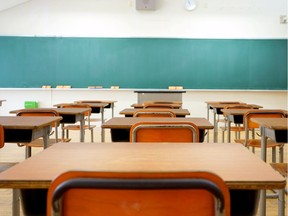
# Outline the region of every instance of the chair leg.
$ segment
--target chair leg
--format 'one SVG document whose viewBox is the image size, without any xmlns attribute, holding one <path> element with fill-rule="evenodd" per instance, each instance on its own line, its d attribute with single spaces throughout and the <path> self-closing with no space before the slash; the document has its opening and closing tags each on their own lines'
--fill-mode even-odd
<svg viewBox="0 0 288 216">
<path fill-rule="evenodd" d="M 279 189 L 278 204 L 278 216 L 284 216 L 285 214 L 285 189 L 281 189 L 280 191 Z"/>
<path fill-rule="evenodd" d="M 30 157 L 31 157 L 32 153 L 32 148 L 30 146 L 26 146 L 25 149 L 25 157 L 26 159 Z"/>
<path fill-rule="evenodd" d="M 222 143 L 224 143 L 224 141 L 225 131 L 223 129 L 222 134 Z"/>
<path fill-rule="evenodd" d="M 282 163 L 283 163 L 284 158 L 283 160 L 284 153 L 284 151 L 283 147 L 284 149 L 284 144 L 280 146 L 279 149 L 279 162 Z"/>
<path fill-rule="evenodd" d="M 91 142 L 94 142 L 94 138 L 93 129 L 91 129 Z"/>
</svg>

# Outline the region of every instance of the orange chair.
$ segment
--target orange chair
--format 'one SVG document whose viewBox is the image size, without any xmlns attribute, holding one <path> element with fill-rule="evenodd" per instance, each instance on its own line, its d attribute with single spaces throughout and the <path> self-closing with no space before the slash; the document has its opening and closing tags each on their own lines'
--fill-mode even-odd
<svg viewBox="0 0 288 216">
<path fill-rule="evenodd" d="M 166 109 L 164 108 L 169 109 L 178 109 L 182 106 L 180 104 L 176 104 L 170 103 L 171 104 L 165 103 L 144 103 L 144 108 L 159 108 Z"/>
<path fill-rule="evenodd" d="M 57 215 L 76 216 L 82 216 L 91 215 L 96 216 L 100 215 L 119 216 L 144 216 L 161 215 L 170 216 L 195 215 L 199 216 L 208 215 L 230 215 L 230 197 L 229 190 L 223 180 L 218 176 L 212 173 L 199 171 L 195 172 L 160 172 L 155 173 L 135 172 L 97 172 L 71 171 L 59 175 L 52 183 L 48 191 L 47 202 L 47 216 Z"/>
<path fill-rule="evenodd" d="M 52 109 L 42 109 L 44 110 L 39 109 L 31 110 L 26 110 L 25 109 L 18 111 L 16 114 L 16 116 L 36 116 L 34 117 L 41 116 L 60 116 L 58 112 Z M 26 158 L 31 157 L 31 148 L 34 147 L 43 147 L 44 145 L 43 139 L 41 138 L 40 138 L 28 143 L 18 143 L 18 146 L 23 147 L 21 146 L 25 146 L 26 148 L 26 154 L 25 152 Z M 58 136 L 58 127 L 60 123 L 58 121 L 58 124 L 52 124 L 51 126 L 55 128 L 55 129 L 50 135 L 55 132 L 55 139 L 49 139 L 49 145 L 51 145 L 58 142 L 70 142 L 71 139 L 59 139 Z"/>
<path fill-rule="evenodd" d="M 139 110 L 133 114 L 133 117 L 176 117 L 176 115 L 173 111 L 164 109 L 141 109 Z"/>
<path fill-rule="evenodd" d="M 130 130 L 130 142 L 199 142 L 199 131 L 198 127 L 194 124 L 190 122 L 140 122 L 133 125 Z"/>
<path fill-rule="evenodd" d="M 12 194 L 13 205 L 12 206 L 12 215 L 20 215 L 20 198 L 19 189 L 13 189 Z M 8 169 L 17 164 L 18 163 L 8 162 L 0 162 L 0 172 L 2 172 Z M 5 144 L 4 137 L 5 137 L 4 130 L 3 126 L 1 124 L 0 127 L 0 148 L 3 148 Z"/>
<path fill-rule="evenodd" d="M 245 129 L 245 139 L 235 139 L 235 142 L 240 143 L 247 147 L 252 147 L 253 151 L 254 152 L 255 152 L 255 148 L 261 148 L 261 139 L 256 139 L 255 136 L 255 129 L 259 129 L 259 124 L 255 123 L 250 119 L 255 118 L 285 118 L 286 116 L 285 112 L 280 110 L 264 110 L 266 109 L 258 110 L 252 109 L 248 111 L 243 115 L 243 121 Z M 276 163 L 276 147 L 280 148 L 279 154 L 280 159 L 283 158 L 283 144 L 277 143 L 272 140 L 268 139 L 267 142 L 267 148 L 272 148 L 272 162 Z M 249 132 L 252 132 L 252 139 L 249 138 Z"/>
<path fill-rule="evenodd" d="M 84 116 L 85 115 L 87 122 L 88 123 L 84 125 L 84 129 L 86 130 L 90 130 L 91 136 L 91 142 L 94 142 L 94 128 L 96 127 L 95 125 L 91 125 L 90 116 L 91 118 L 91 107 L 87 104 L 81 103 L 78 103 L 74 104 L 66 104 L 61 107 L 64 108 L 90 108 L 90 110 L 86 112 L 85 112 Z M 80 125 L 72 124 L 74 125 L 67 125 L 61 128 L 66 131 L 66 138 L 69 138 L 69 131 L 72 130 L 80 130 Z"/>
</svg>

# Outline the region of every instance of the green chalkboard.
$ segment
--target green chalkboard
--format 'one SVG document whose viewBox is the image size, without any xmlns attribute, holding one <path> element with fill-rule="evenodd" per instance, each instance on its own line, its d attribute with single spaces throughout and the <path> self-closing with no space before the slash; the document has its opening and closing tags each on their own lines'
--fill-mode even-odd
<svg viewBox="0 0 288 216">
<path fill-rule="evenodd" d="M 0 68 L 1 72 L 0 87 L 40 87 L 45 84 L 54 87 L 58 85 L 70 85 L 76 88 L 84 88 L 97 85 L 108 87 L 115 85 L 125 88 L 142 88 L 165 89 L 169 86 L 182 86 L 186 89 L 239 89 L 282 90 L 287 89 L 287 40 L 283 39 L 178 39 L 156 38 L 92 38 L 58 37 L 5 37 L 0 37 Z"/>
</svg>

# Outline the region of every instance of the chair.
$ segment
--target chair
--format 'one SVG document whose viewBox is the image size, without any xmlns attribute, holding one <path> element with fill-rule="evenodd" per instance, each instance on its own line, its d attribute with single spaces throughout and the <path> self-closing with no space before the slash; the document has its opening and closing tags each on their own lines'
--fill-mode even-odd
<svg viewBox="0 0 288 216">
<path fill-rule="evenodd" d="M 166 109 L 164 108 L 169 109 L 177 109 L 181 108 L 181 103 L 170 102 L 166 101 L 147 101 L 143 103 L 144 106 L 142 107 L 147 108 L 159 108 Z"/>
<path fill-rule="evenodd" d="M 199 171 L 191 172 L 171 172 L 149 173 L 143 172 L 139 173 L 135 172 L 99 172 L 77 171 L 71 171 L 59 175 L 51 184 L 48 191 L 47 202 L 47 216 L 57 215 L 82 216 L 86 215 L 133 216 L 140 216 L 163 215 L 168 216 L 195 215 L 199 216 L 206 215 L 230 215 L 230 197 L 229 190 L 223 180 L 218 176 L 212 173 Z"/>
<path fill-rule="evenodd" d="M 20 198 L 19 189 L 13 189 L 12 194 L 13 205 L 12 206 L 12 214 L 13 216 L 20 215 Z M 2 172 L 8 169 L 17 164 L 18 163 L 8 162 L 0 162 L 0 172 Z M 0 148 L 3 148 L 5 144 L 4 139 L 4 129 L 2 125 L 0 125 Z"/>
<path fill-rule="evenodd" d="M 242 127 L 239 123 L 235 123 L 235 126 L 231 126 L 230 129 L 231 132 L 235 131 L 235 135 L 236 139 L 240 139 L 240 132 L 245 131 L 245 129 L 243 125 Z M 223 108 L 225 109 L 253 109 L 253 107 L 252 105 L 244 104 L 239 104 L 235 105 L 228 105 Z M 220 128 L 222 132 L 222 142 L 224 142 L 224 140 L 225 132 L 226 132 L 228 128 L 227 127 L 227 118 L 224 114 L 224 126 L 220 127 Z"/>
<path fill-rule="evenodd" d="M 283 118 L 286 116 L 284 112 L 280 110 L 279 111 L 275 110 L 264 110 L 266 109 L 258 110 L 252 109 L 243 114 L 243 120 L 245 131 L 245 139 L 235 139 L 235 142 L 240 143 L 247 147 L 252 147 L 253 151 L 254 152 L 255 152 L 255 148 L 261 148 L 261 139 L 256 139 L 255 136 L 255 129 L 259 129 L 259 124 L 255 123 L 250 119 L 255 118 Z M 276 147 L 280 147 L 280 158 L 283 158 L 283 148 L 283 144 L 277 143 L 269 139 L 267 141 L 267 148 L 272 148 L 272 162 L 276 162 Z M 249 138 L 249 132 L 253 133 L 252 134 L 252 139 Z"/>
<path fill-rule="evenodd" d="M 75 104 L 66 104 L 61 107 L 64 108 L 89 108 L 89 111 L 85 112 L 84 114 L 86 118 L 87 122 L 88 123 L 84 125 L 84 129 L 86 130 L 90 130 L 91 136 L 91 142 L 94 142 L 94 128 L 96 127 L 95 125 L 91 125 L 90 116 L 91 118 L 91 109 L 90 105 L 82 103 L 77 103 Z M 72 130 L 78 130 L 79 132 L 80 128 L 81 130 L 80 125 L 72 124 L 74 125 L 67 125 L 62 127 L 62 129 L 66 131 L 66 138 L 69 138 L 69 131 Z"/>
<path fill-rule="evenodd" d="M 133 117 L 176 117 L 176 115 L 173 111 L 169 110 L 161 109 L 141 109 L 137 111 L 133 114 Z"/>
<path fill-rule="evenodd" d="M 130 132 L 130 142 L 199 142 L 199 131 L 198 127 L 194 124 L 190 122 L 138 122 L 131 127 Z"/>
<path fill-rule="evenodd" d="M 40 110 L 42 109 L 28 110 L 24 110 L 26 109 L 22 110 L 21 110 L 16 113 L 16 116 L 36 116 L 34 117 L 41 116 L 60 116 L 58 112 L 52 109 L 46 109 Z M 42 147 L 44 146 L 44 142 L 42 138 L 40 138 L 28 143 L 18 143 L 18 146 L 23 147 L 21 146 L 25 146 L 26 147 L 25 151 L 26 158 L 32 157 L 31 156 L 31 148 L 34 147 Z M 64 138 L 59 140 L 58 135 L 58 129 L 59 123 L 57 124 L 52 124 L 51 126 L 55 128 L 55 129 L 50 135 L 55 132 L 55 138 L 53 139 L 49 139 L 49 145 L 51 145 L 58 142 L 69 142 L 72 140 L 70 139 L 64 139 Z"/>
</svg>

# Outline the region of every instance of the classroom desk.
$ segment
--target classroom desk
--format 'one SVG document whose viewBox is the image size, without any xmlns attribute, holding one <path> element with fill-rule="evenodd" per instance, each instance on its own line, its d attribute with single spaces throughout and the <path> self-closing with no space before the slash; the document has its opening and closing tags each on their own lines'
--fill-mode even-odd
<svg viewBox="0 0 288 216">
<path fill-rule="evenodd" d="M 177 117 L 184 117 L 188 115 L 190 115 L 190 113 L 188 109 L 165 109 L 166 110 L 170 110 L 174 112 L 175 113 Z M 138 111 L 139 109 L 128 108 L 121 110 L 119 114 L 125 115 L 125 117 L 132 117 L 134 113 Z M 151 108 L 153 110 L 155 110 L 158 108 Z M 148 111 L 150 108 L 147 109 Z M 165 110 L 163 109 L 161 109 L 163 110 Z"/>
<path fill-rule="evenodd" d="M 114 118 L 114 111 L 115 103 L 118 101 L 104 100 L 80 100 L 76 101 L 73 102 L 77 103 L 88 103 L 90 105 L 92 102 L 92 104 L 96 103 L 100 104 L 99 103 L 109 104 L 105 106 L 104 109 L 111 109 L 112 118 L 113 116 Z M 94 106 L 91 106 L 92 108 L 92 112 L 93 114 L 93 110 Z M 100 111 L 100 109 L 98 109 L 98 114 Z M 97 113 L 96 111 L 95 109 L 95 113 Z"/>
<path fill-rule="evenodd" d="M 181 122 L 185 121 L 194 123 L 199 129 L 200 137 L 200 141 L 203 142 L 204 140 L 205 134 L 205 130 L 213 129 L 213 126 L 207 119 L 203 118 L 170 118 L 142 117 L 138 117 L 134 118 L 134 117 L 129 118 L 123 117 L 115 117 L 110 119 L 102 124 L 102 128 L 107 129 L 111 129 L 111 138 L 113 142 L 129 142 L 129 139 L 130 129 L 135 123 L 142 122 L 160 121 L 161 122 L 177 121 Z"/>
<path fill-rule="evenodd" d="M 0 123 L 4 128 L 4 139 L 5 143 L 28 143 L 43 136 L 44 148 L 48 148 L 49 135 L 51 128 L 51 124 L 58 122 L 63 118 L 61 117 L 40 117 L 34 118 L 36 117 L 20 116 L 0 116 Z"/>
<path fill-rule="evenodd" d="M 267 142 L 267 138 L 270 138 L 276 142 L 283 143 L 287 143 L 288 141 L 288 136 L 287 132 L 288 128 L 288 123 L 287 118 L 253 118 L 250 120 L 260 125 L 261 137 L 261 156 L 262 160 L 266 162 L 267 148 L 266 149 Z M 284 204 L 285 199 L 285 195 L 284 190 L 281 190 L 279 194 L 280 198 L 279 199 L 279 208 L 278 215 L 280 216 L 284 216 L 285 202 Z M 265 203 L 266 196 L 266 192 L 265 190 L 261 190 L 261 194 L 260 199 L 261 203 L 266 206 Z M 283 162 L 283 158 L 280 158 L 280 162 Z"/>
<path fill-rule="evenodd" d="M 101 115 L 101 123 L 105 122 L 104 121 L 104 108 L 110 105 L 108 104 L 110 103 L 103 102 L 99 103 L 101 102 L 85 102 L 85 104 L 89 105 L 91 108 L 91 113 L 99 113 L 100 111 Z M 58 107 L 62 107 L 64 105 L 68 105 L 72 103 L 61 103 L 59 104 L 55 104 L 54 106 Z M 103 142 L 105 141 L 104 134 L 104 130 L 101 130 L 101 141 Z M 78 102 L 80 102 L 79 100 Z"/>
<path fill-rule="evenodd" d="M 257 209 L 259 189 L 279 189 L 284 188 L 286 183 L 284 178 L 270 166 L 257 157 L 243 146 L 238 144 L 208 143 L 144 143 L 140 144 L 130 143 L 81 143 L 57 143 L 46 150 L 18 164 L 6 171 L 0 173 L 0 188 L 13 188 L 28 189 L 20 191 L 38 191 L 30 189 L 40 189 L 44 198 L 42 205 L 45 211 L 46 207 L 45 196 L 52 180 L 59 174 L 69 170 L 105 171 L 118 172 L 158 172 L 175 171 L 188 172 L 197 170 L 210 171 L 215 173 L 221 177 L 226 183 L 230 190 L 231 200 L 231 215 L 237 211 L 240 215 L 253 215 Z M 32 196 L 28 201 L 32 201 L 32 208 L 41 204 L 36 194 L 35 203 Z"/>
<path fill-rule="evenodd" d="M 52 109 L 58 112 L 62 119 L 60 122 L 62 125 L 69 123 L 67 124 L 74 124 L 79 121 L 80 123 L 80 142 L 84 142 L 84 130 L 85 118 L 84 113 L 88 111 L 90 109 L 88 108 L 32 108 L 30 109 L 22 109 L 10 111 L 10 113 L 14 113 L 15 114 L 21 110 L 31 110 L 31 111 L 36 109 L 41 110 L 49 109 L 50 110 Z M 62 129 L 62 139 L 64 136 L 64 132 Z"/>
</svg>

